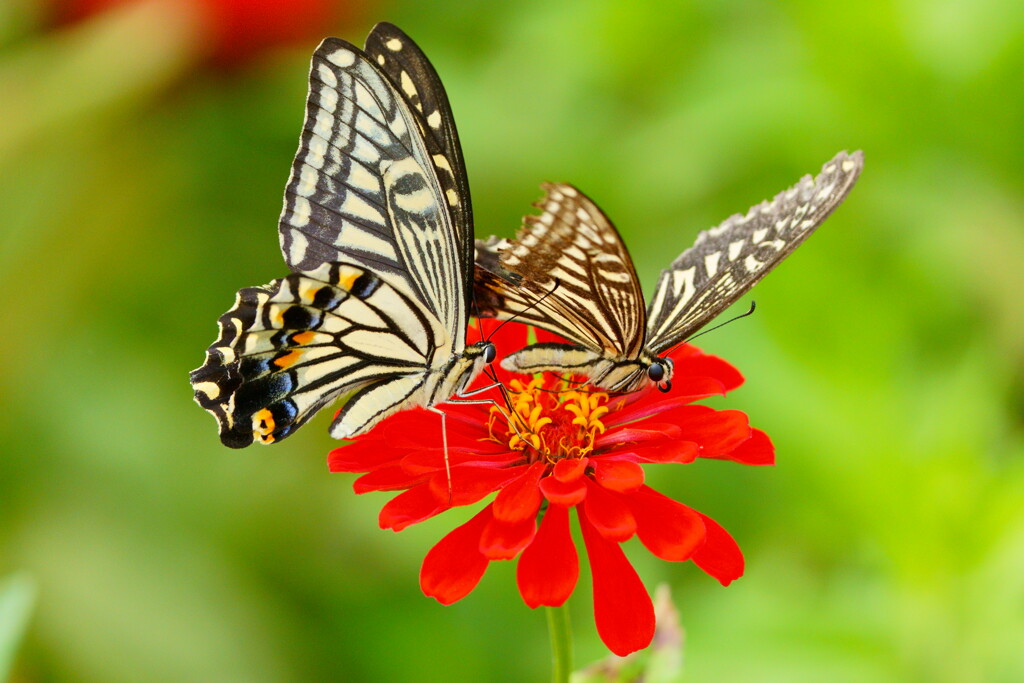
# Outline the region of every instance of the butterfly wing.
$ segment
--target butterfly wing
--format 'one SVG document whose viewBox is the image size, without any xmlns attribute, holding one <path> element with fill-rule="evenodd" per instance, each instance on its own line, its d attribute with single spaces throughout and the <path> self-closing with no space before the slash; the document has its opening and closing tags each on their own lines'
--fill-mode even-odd
<svg viewBox="0 0 1024 683">
<path fill-rule="evenodd" d="M 516 315 L 519 320 L 553 332 L 593 352 L 587 356 L 635 357 L 643 346 L 644 314 L 642 292 L 629 254 L 613 224 L 589 198 L 573 186 L 564 184 L 544 184 L 545 197 L 535 205 L 543 212 L 539 215 L 527 216 L 516 240 L 510 243 L 502 240 L 477 241 L 476 296 L 481 315 L 506 319 Z"/>
<path fill-rule="evenodd" d="M 310 271 L 325 263 L 345 260 L 358 262 L 387 278 L 400 278 L 451 334 L 454 349 L 463 347 L 467 315 L 465 301 L 466 241 L 456 229 L 421 130 L 420 114 L 414 114 L 384 71 L 361 50 L 341 39 L 325 39 L 313 54 L 304 125 L 285 194 L 284 207 L 279 224 L 281 247 L 287 263 L 294 271 Z"/>
<path fill-rule="evenodd" d="M 795 186 L 752 208 L 744 215 L 733 215 L 718 226 L 699 234 L 694 245 L 683 253 L 662 272 L 648 310 L 648 350 L 658 355 L 681 343 L 749 290 L 810 236 L 848 195 L 863 168 L 863 153 L 859 151 L 850 154 L 843 152 L 824 165 L 821 173 L 816 177 L 806 176 Z"/>
<path fill-rule="evenodd" d="M 416 43 L 397 27 L 387 22 L 380 22 L 373 28 L 366 41 L 365 52 L 385 73 L 418 121 L 420 130 L 451 216 L 460 250 L 463 282 L 471 283 L 473 231 L 472 206 L 467 173 L 456 126 L 447 95 L 439 76 L 426 56 Z M 470 291 L 467 285 L 465 305 L 468 309 Z"/>
<path fill-rule="evenodd" d="M 209 347 L 204 365 L 190 374 L 197 401 L 217 418 L 223 444 L 240 449 L 256 440 L 270 444 L 288 436 L 321 408 L 352 390 L 363 389 L 348 400 L 335 422 L 356 433 L 402 407 L 423 384 L 423 372 L 432 357 L 435 341 L 446 333 L 399 282 L 390 282 L 355 263 L 332 263 L 306 273 L 294 273 L 264 286 L 240 290 L 233 308 L 219 318 L 220 337 Z"/>
</svg>

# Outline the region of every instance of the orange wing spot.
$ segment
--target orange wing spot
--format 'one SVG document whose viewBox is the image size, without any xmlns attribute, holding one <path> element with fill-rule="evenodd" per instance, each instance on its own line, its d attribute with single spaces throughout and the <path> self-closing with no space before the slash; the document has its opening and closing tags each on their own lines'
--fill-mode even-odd
<svg viewBox="0 0 1024 683">
<path fill-rule="evenodd" d="M 300 359 L 303 354 L 303 350 L 294 350 L 273 360 L 273 363 L 282 369 L 286 369 L 292 366 Z"/>
<path fill-rule="evenodd" d="M 274 440 L 272 433 L 275 427 L 275 422 L 272 414 L 270 410 L 265 408 L 255 413 L 252 419 L 254 435 L 264 443 L 272 443 Z"/>
<path fill-rule="evenodd" d="M 304 345 L 310 343 L 314 340 L 316 333 L 312 331 L 303 331 L 292 336 L 293 343 L 300 345 Z"/>
<path fill-rule="evenodd" d="M 346 291 L 350 291 L 356 280 L 363 275 L 363 271 L 352 267 L 346 267 L 339 272 L 338 279 L 338 285 Z"/>
</svg>

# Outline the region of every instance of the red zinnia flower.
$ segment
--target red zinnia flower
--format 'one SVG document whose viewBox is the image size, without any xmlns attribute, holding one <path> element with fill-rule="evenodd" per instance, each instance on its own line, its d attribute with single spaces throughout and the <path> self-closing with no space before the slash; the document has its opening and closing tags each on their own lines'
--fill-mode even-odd
<svg viewBox="0 0 1024 683">
<path fill-rule="evenodd" d="M 710 518 L 645 486 L 643 463 L 689 463 L 700 457 L 732 460 L 744 464 L 774 464 L 773 446 L 765 433 L 750 427 L 745 413 L 691 404 L 696 400 L 732 390 L 744 381 L 737 370 L 721 359 L 684 344 L 674 354 L 673 390 L 667 395 L 652 389 L 617 397 L 585 388 L 570 391 L 561 379 L 512 377 L 494 366 L 510 391 L 512 408 L 520 420 L 513 429 L 502 412 L 492 407 L 455 402 L 447 404 L 448 470 L 445 462 L 438 416 L 422 410 L 407 411 L 391 417 L 372 432 L 329 454 L 330 471 L 367 472 L 354 483 L 355 491 L 403 490 L 380 511 L 380 527 L 400 530 L 454 506 L 474 504 L 496 490 L 496 497 L 469 521 L 445 536 L 425 557 L 420 578 L 423 592 L 448 605 L 471 593 L 491 561 L 518 558 L 517 577 L 520 593 L 529 607 L 562 605 L 575 589 L 580 565 L 570 530 L 570 509 L 575 508 L 592 571 L 595 618 L 599 635 L 612 652 L 621 656 L 648 646 L 655 630 L 652 600 L 619 545 L 635 535 L 655 556 L 672 561 L 689 560 L 725 585 L 743 574 L 743 557 L 733 538 Z M 519 349 L 525 344 L 525 326 L 507 325 L 495 340 L 499 349 Z"/>
</svg>

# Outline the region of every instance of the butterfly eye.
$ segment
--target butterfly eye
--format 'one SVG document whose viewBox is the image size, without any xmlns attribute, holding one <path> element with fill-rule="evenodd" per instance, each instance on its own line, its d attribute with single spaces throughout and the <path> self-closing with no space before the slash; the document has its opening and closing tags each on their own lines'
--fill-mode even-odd
<svg viewBox="0 0 1024 683">
<path fill-rule="evenodd" d="M 496 348 L 493 343 L 488 343 L 483 350 L 483 356 L 485 363 L 489 365 L 495 360 L 496 356 Z"/>
<path fill-rule="evenodd" d="M 664 368 L 661 363 L 654 362 L 649 366 L 647 372 L 650 379 L 655 382 L 661 381 L 665 373 Z"/>
<path fill-rule="evenodd" d="M 672 385 L 671 380 L 667 380 L 657 385 L 658 390 L 663 393 L 667 393 L 671 391 Z"/>
</svg>

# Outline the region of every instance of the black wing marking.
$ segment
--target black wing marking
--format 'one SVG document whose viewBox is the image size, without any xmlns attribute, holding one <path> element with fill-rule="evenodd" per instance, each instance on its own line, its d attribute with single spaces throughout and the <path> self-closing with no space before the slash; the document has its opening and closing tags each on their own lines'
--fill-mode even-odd
<svg viewBox="0 0 1024 683">
<path fill-rule="evenodd" d="M 659 354 L 681 343 L 749 290 L 810 236 L 847 196 L 863 168 L 863 152 L 857 151 L 852 154 L 842 152 L 825 164 L 818 177 L 805 176 L 797 185 L 752 208 L 744 215 L 733 215 L 718 226 L 699 234 L 694 245 L 679 256 L 661 275 L 648 311 L 648 349 L 653 353 Z"/>
</svg>

